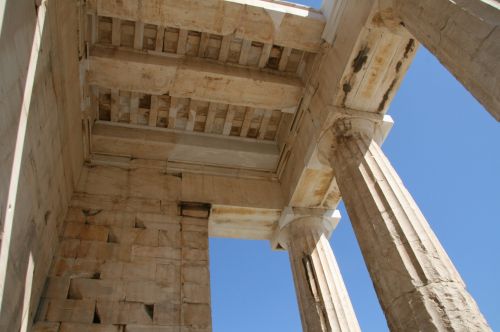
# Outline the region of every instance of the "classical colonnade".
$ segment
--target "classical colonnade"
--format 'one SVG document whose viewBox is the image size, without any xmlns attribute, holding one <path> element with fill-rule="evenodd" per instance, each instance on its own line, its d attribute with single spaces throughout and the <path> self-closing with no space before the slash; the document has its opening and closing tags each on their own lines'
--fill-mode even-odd
<svg viewBox="0 0 500 332">
<path fill-rule="evenodd" d="M 339 118 L 331 128 L 335 139 L 330 152 L 330 162 L 335 172 L 337 182 L 378 297 L 391 331 L 492 331 L 473 298 L 468 292 L 462 279 L 417 205 L 374 138 L 376 122 L 362 117 Z M 498 87 L 500 46 L 500 4 L 494 1 L 478 0 L 389 0 L 380 2 L 382 16 L 385 23 L 395 29 L 405 28 L 436 56 L 444 65 L 485 107 L 496 119 L 500 121 L 500 96 Z M 332 228 L 332 219 L 324 216 L 307 215 L 302 211 L 281 226 L 280 243 L 289 253 L 304 331 L 361 331 L 359 327 L 328 238 Z"/>
<path fill-rule="evenodd" d="M 160 331 L 210 331 L 207 206 L 219 205 L 219 221 L 233 220 L 236 210 L 259 211 L 255 219 L 273 219 L 251 234 L 275 241 L 289 253 L 304 332 L 353 331 L 361 330 L 328 239 L 339 218 L 319 208 L 334 190 L 333 208 L 338 200 L 337 184 L 391 331 L 492 331 L 421 211 L 379 146 L 382 118 L 413 55 L 417 41 L 429 49 L 450 72 L 500 121 L 500 1 L 492 0 L 324 0 L 331 10 L 305 29 L 315 36 L 311 47 L 300 44 L 296 51 L 315 53 L 307 83 L 286 74 L 260 73 L 275 44 L 283 49 L 277 68 L 283 69 L 302 36 L 294 31 L 301 20 L 284 20 L 291 12 L 274 10 L 272 1 L 214 0 L 207 7 L 185 1 L 178 9 L 175 1 L 138 1 L 11 0 L 0 4 L 2 46 L 0 64 L 6 73 L 0 77 L 2 102 L 8 107 L 0 122 L 3 136 L 1 193 L 2 224 L 0 266 L 0 330 L 27 330 L 37 318 L 43 331 L 74 331 L 78 325 L 81 331 Z M 290 144 L 281 164 L 277 143 L 267 142 L 275 152 L 259 151 L 263 143 L 242 144 L 226 149 L 226 141 L 201 142 L 209 136 L 199 136 L 195 143 L 177 142 L 178 137 L 192 137 L 197 112 L 190 108 L 185 132 L 170 133 L 178 112 L 173 99 L 182 97 L 187 102 L 199 99 L 206 102 L 230 105 L 297 112 L 282 140 Z M 148 287 L 128 287 L 132 300 L 124 304 L 128 274 L 106 278 L 101 261 L 111 257 L 121 264 L 151 266 L 153 273 L 137 268 Z M 68 275 L 75 272 L 80 278 L 51 276 L 48 262 L 58 255 L 67 259 L 89 258 L 99 263 L 82 276 L 77 266 L 66 267 Z M 206 51 L 210 33 L 215 31 L 221 46 L 213 47 L 220 55 L 205 63 L 204 59 L 184 59 L 189 31 L 193 32 L 198 58 Z M 156 279 L 156 265 L 191 267 L 194 260 L 203 273 L 185 272 L 192 284 L 182 282 L 178 272 L 166 287 L 164 275 Z M 183 236 L 180 223 L 194 215 L 178 215 L 180 202 L 197 202 L 194 216 L 203 211 L 203 224 L 184 229 L 188 244 L 175 242 Z M 103 94 L 105 114 L 109 110 L 110 121 L 89 116 L 101 105 L 91 89 L 109 85 L 114 90 Z M 236 64 L 225 67 L 231 39 L 236 32 L 242 49 Z M 126 108 L 130 122 L 109 124 L 119 116 L 120 91 L 130 94 Z M 217 145 L 218 164 L 212 159 L 192 159 L 191 146 L 201 146 L 200 155 Z M 78 232 L 66 232 L 66 242 L 79 245 L 58 248 L 67 208 L 69 221 Z M 262 44 L 257 68 L 245 68 L 252 43 Z M 172 85 L 185 61 L 191 76 L 179 83 L 177 95 L 171 93 Z M 134 235 L 120 243 L 110 232 L 125 214 L 131 223 L 120 221 L 121 233 Z M 165 137 L 157 127 L 159 96 L 164 97 Z M 95 45 L 99 19 L 109 36 L 109 45 Z M 220 18 L 228 2 L 227 13 L 246 13 L 246 21 L 239 16 L 228 17 L 224 30 L 213 17 Z M 62 305 L 52 306 L 54 317 L 36 309 L 40 298 Z M 282 23 L 286 37 L 296 40 L 283 46 L 273 35 Z M 184 23 L 171 39 L 163 37 L 184 13 Z M 132 44 L 122 49 L 119 42 L 122 23 Z M 223 136 L 229 136 L 234 113 L 224 119 Z M 185 143 L 177 159 L 164 151 Z M 327 185 L 320 196 L 311 199 L 318 183 Z M 249 168 L 249 177 L 224 176 L 229 169 L 234 175 Z M 242 151 L 248 156 L 241 165 L 232 163 L 232 155 L 242 158 Z M 88 46 L 83 35 L 86 18 L 90 20 Z M 103 297 L 112 316 L 99 315 L 97 308 L 104 308 Z M 157 34 L 146 38 L 154 47 L 145 49 L 145 29 Z M 136 129 L 139 108 L 147 123 Z M 134 10 L 151 11 L 149 23 Z M 176 50 L 159 52 L 175 38 Z M 208 126 L 209 105 L 203 128 L 213 127 L 215 110 Z M 205 82 L 198 92 L 191 89 L 201 76 Z M 245 138 L 252 118 L 245 115 L 247 128 L 236 139 Z M 136 313 L 146 325 L 134 330 Z M 263 204 L 269 197 L 282 195 L 284 200 Z M 211 202 L 216 182 L 222 196 Z M 177 11 L 160 14 L 156 9 L 170 6 Z M 261 197 L 249 206 L 247 192 Z M 149 215 L 149 230 L 137 216 Z M 209 175 L 194 169 L 206 162 Z M 178 171 L 193 163 L 195 167 L 180 176 Z M 173 159 L 173 175 L 163 172 Z M 63 287 L 43 288 L 46 280 Z M 312 13 L 286 5 L 306 17 Z M 240 90 L 252 86 L 245 101 Z M 107 209 L 89 225 L 87 221 L 102 212 L 101 204 Z M 137 234 L 158 234 L 144 241 Z M 138 93 L 144 94 L 144 108 L 140 108 Z M 158 229 L 158 218 L 171 226 Z M 144 92 L 143 82 L 155 83 Z M 362 69 L 369 56 L 372 67 Z M 174 234 L 160 241 L 159 234 Z M 136 137 L 128 141 L 127 133 L 135 133 Z M 265 166 L 255 164 L 255 154 Z M 271 121 L 268 116 L 262 136 Z M 236 227 L 224 230 L 234 235 Z M 132 69 L 124 76 L 121 68 Z M 354 82 L 367 87 L 362 91 Z M 269 23 L 262 29 L 261 19 Z M 315 153 L 321 149 L 321 160 Z"/>
<path fill-rule="evenodd" d="M 332 151 L 331 162 L 336 171 L 337 181 L 374 286 L 391 331 L 491 331 L 474 300 L 466 289 L 463 281 L 415 202 L 377 143 L 372 139 L 375 126 L 373 121 L 361 119 L 345 119 L 337 122 L 334 130 L 337 136 L 337 142 Z M 328 241 L 332 220 L 326 216 L 306 216 L 302 210 L 295 218 L 283 224 L 280 237 L 281 245 L 288 249 L 294 277 L 304 331 L 360 331 L 356 318 L 332 250 Z"/>
</svg>

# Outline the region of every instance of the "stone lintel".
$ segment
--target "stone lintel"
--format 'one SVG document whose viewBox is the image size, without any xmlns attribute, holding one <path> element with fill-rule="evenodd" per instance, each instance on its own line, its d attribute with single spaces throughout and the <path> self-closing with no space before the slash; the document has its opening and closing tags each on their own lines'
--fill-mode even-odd
<svg viewBox="0 0 500 332">
<path fill-rule="evenodd" d="M 241 68 L 195 58 L 146 54 L 136 51 L 100 46 L 93 46 L 90 50 L 88 77 L 89 83 L 100 87 L 156 95 L 168 94 L 173 97 L 188 98 L 205 101 L 267 109 L 293 109 L 299 104 L 303 91 L 303 85 L 299 78 L 287 75 L 264 72 L 257 69 Z"/>
<path fill-rule="evenodd" d="M 230 238 L 252 240 L 271 240 L 278 225 L 281 213 L 281 209 L 246 207 L 222 205 L 212 205 L 209 220 L 209 236 L 213 237 Z"/>
<path fill-rule="evenodd" d="M 318 11 L 308 7 L 280 2 L 256 0 L 233 0 L 229 1 L 213 0 L 198 1 L 194 0 L 170 0 L 147 2 L 136 0 L 91 0 L 86 3 L 89 11 L 101 16 L 113 17 L 125 20 L 140 21 L 145 23 L 216 34 L 227 35 L 234 34 L 241 38 L 264 43 L 268 43 L 315 52 L 319 51 L 322 41 L 322 33 L 325 26 L 325 17 Z"/>
<path fill-rule="evenodd" d="M 201 133 L 181 132 L 164 128 L 157 128 L 151 129 L 132 125 L 109 122 L 99 121 L 94 124 L 91 140 L 91 145 L 93 152 L 113 156 L 128 156 L 132 158 L 137 158 L 184 162 L 201 165 L 205 164 L 243 169 L 252 169 L 272 171 L 275 167 L 279 158 L 279 150 L 274 142 L 261 141 L 236 138 L 231 138 Z"/>
</svg>

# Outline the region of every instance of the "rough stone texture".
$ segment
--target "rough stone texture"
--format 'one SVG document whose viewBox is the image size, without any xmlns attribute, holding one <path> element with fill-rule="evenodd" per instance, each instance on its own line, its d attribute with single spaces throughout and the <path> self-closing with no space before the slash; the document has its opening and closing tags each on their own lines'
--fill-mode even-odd
<svg viewBox="0 0 500 332">
<path fill-rule="evenodd" d="M 283 228 L 280 235 L 282 245 L 288 249 L 300 311 L 303 330 L 307 332 L 348 331 L 361 331 L 331 247 L 326 236 L 327 231 L 323 223 L 323 217 L 302 217 L 292 221 Z"/>
<path fill-rule="evenodd" d="M 391 180 L 391 168 L 382 168 L 382 182 L 366 179 L 358 166 L 373 159 L 355 154 L 363 147 L 346 145 L 343 151 L 361 162 L 340 170 L 330 167 L 329 154 L 336 135 L 329 129 L 340 116 L 358 116 L 381 121 L 421 41 L 495 114 L 498 109 L 498 10 L 493 1 L 397 0 L 391 16 L 399 15 L 408 29 L 398 23 L 389 27 L 379 5 L 386 0 L 335 1 L 337 11 L 329 13 L 325 44 L 320 37 L 325 18 L 318 12 L 282 2 L 250 1 L 240 4 L 219 0 L 201 2 L 197 0 L 157 1 L 145 6 L 146 1 L 8 0 L 2 2 L 0 40 L 0 213 L 2 226 L 0 260 L 0 331 L 29 330 L 49 270 L 44 298 L 40 301 L 38 331 L 210 331 L 207 221 L 180 217 L 179 201 L 211 205 L 209 230 L 211 235 L 272 240 L 283 206 L 334 208 L 341 198 L 335 177 L 342 177 L 341 181 L 371 272 L 393 329 L 477 329 L 483 321 L 450 262 L 406 192 Z M 124 59 L 136 66 L 136 71 L 153 75 L 145 83 L 161 86 L 161 95 L 144 93 L 127 71 L 111 67 Z M 172 89 L 146 67 L 167 70 L 168 64 L 189 74 L 174 80 L 184 96 L 164 95 Z M 362 186 L 358 194 L 347 192 L 352 183 Z M 292 87 L 294 99 L 279 98 L 290 94 L 280 88 Z M 379 239 L 381 247 L 374 258 L 371 251 Z M 320 273 L 335 262 L 316 265 Z M 326 310 L 335 306 L 323 295 Z M 111 89 L 88 85 L 92 82 L 108 85 Z M 244 81 L 253 81 L 254 89 L 247 90 Z M 375 211 L 374 223 L 363 223 Z M 364 230 L 377 222 L 375 233 Z M 221 77 L 232 84 L 221 88 Z M 372 154 L 380 152 L 367 143 Z M 167 148 L 163 139 L 172 136 Z M 209 214 L 204 208 L 193 213 Z M 221 22 L 212 18 L 224 14 Z M 97 61 L 103 66 L 96 72 Z"/>
<path fill-rule="evenodd" d="M 448 0 L 395 0 L 395 13 L 411 33 L 440 60 L 443 64 L 483 105 L 496 119 L 500 121 L 500 86 L 498 80 L 500 76 L 500 66 L 498 66 L 498 59 L 500 52 L 500 5 L 497 1 L 471 0 L 452 1 Z"/>
<path fill-rule="evenodd" d="M 337 133 L 337 140 L 331 159 L 336 172 L 339 186 L 356 235 L 382 307 L 392 331 L 491 331 L 473 299 L 467 291 L 464 283 L 416 204 L 376 142 L 371 139 L 374 127 L 371 121 L 359 119 L 338 120 L 334 129 Z"/>
<path fill-rule="evenodd" d="M 47 322 L 41 322 L 36 324 L 35 324 L 32 329 L 33 332 L 58 332 L 59 330 L 60 325 L 59 323 Z"/>
<path fill-rule="evenodd" d="M 139 170 L 129 171 L 116 168 L 98 167 L 86 171 L 80 182 L 76 195 L 68 212 L 61 244 L 54 258 L 39 309 L 37 326 L 41 329 L 47 326 L 56 331 L 168 331 L 211 330 L 210 293 L 208 262 L 208 219 L 180 217 L 175 207 L 180 193 L 180 179 L 155 171 Z M 141 199 L 142 204 L 129 203 L 135 199 Z M 159 197 L 161 204 L 154 204 Z M 104 197 L 93 193 L 104 193 Z M 127 175 L 123 180 L 120 174 Z M 61 325 L 48 325 L 54 322 Z"/>
<path fill-rule="evenodd" d="M 331 47 L 325 47 L 317 57 L 308 62 L 304 75 L 307 82 L 302 102 L 297 112 L 299 121 L 295 121 L 287 135 L 285 150 L 290 155 L 282 159 L 280 181 L 288 205 L 304 207 L 320 207 L 334 209 L 340 201 L 340 194 L 335 181 L 335 173 L 328 161 L 327 151 L 332 139 L 328 129 L 336 117 L 346 110 L 350 112 L 360 112 L 367 116 L 378 116 L 386 112 L 416 52 L 418 42 L 406 31 L 394 33 L 376 18 L 377 1 L 369 0 L 350 1 L 346 0 L 325 0 L 325 4 L 330 3 L 343 8 L 332 16 L 336 28 L 331 35 L 335 37 Z"/>
<path fill-rule="evenodd" d="M 0 331 L 18 331 L 22 320 L 25 327 L 30 326 L 50 265 L 50 260 L 58 243 L 58 237 L 72 192 L 78 178 L 83 162 L 80 110 L 77 27 L 78 23 L 77 6 L 75 1 L 52 0 L 45 2 L 37 9 L 33 0 L 9 0 L 1 2 L 6 14 L 2 21 L 0 41 L 0 143 L 0 205 L 2 246 L 0 254 Z"/>
</svg>

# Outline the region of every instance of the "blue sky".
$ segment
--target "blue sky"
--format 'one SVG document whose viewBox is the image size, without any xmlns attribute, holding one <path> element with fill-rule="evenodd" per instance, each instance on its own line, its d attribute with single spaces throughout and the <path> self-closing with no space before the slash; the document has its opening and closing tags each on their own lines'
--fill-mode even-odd
<svg viewBox="0 0 500 332">
<path fill-rule="evenodd" d="M 421 47 L 388 112 L 396 123 L 382 148 L 418 204 L 454 263 L 493 330 L 500 330 L 500 235 L 500 126 L 430 53 Z M 286 252 L 273 252 L 267 242 L 220 239 L 211 239 L 210 244 L 213 332 L 282 332 L 300 332 L 301 328 L 293 281 Z M 342 220 L 330 240 L 363 331 L 388 331 L 387 326 L 345 210 L 341 203 Z"/>
</svg>

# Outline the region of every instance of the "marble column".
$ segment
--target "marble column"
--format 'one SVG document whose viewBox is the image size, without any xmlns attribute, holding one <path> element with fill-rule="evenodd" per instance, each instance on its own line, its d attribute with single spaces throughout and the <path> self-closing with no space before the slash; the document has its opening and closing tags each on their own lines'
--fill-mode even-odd
<svg viewBox="0 0 500 332">
<path fill-rule="evenodd" d="M 500 87 L 498 78 L 500 77 L 500 3 L 494 0 L 381 0 L 381 4 L 385 2 L 390 9 L 382 8 L 383 13 L 392 13 L 394 21 L 407 28 L 412 35 L 436 56 L 439 60 L 483 105 L 496 119 L 500 121 Z"/>
<path fill-rule="evenodd" d="M 341 193 L 380 302 L 387 319 L 390 331 L 491 331 L 474 300 L 468 292 L 463 281 L 433 232 L 425 218 L 377 143 L 371 139 L 375 126 L 371 121 L 360 119 L 337 120 L 332 130 L 336 136 L 336 141 L 333 145 L 331 161 Z"/>
<path fill-rule="evenodd" d="M 348 332 L 361 331 L 331 247 L 328 240 L 329 235 L 337 222 L 331 218 L 319 216 L 301 216 L 291 220 L 280 230 L 279 239 L 280 245 L 288 250 L 291 264 L 304 332 L 330 332 L 337 331 Z"/>
</svg>

